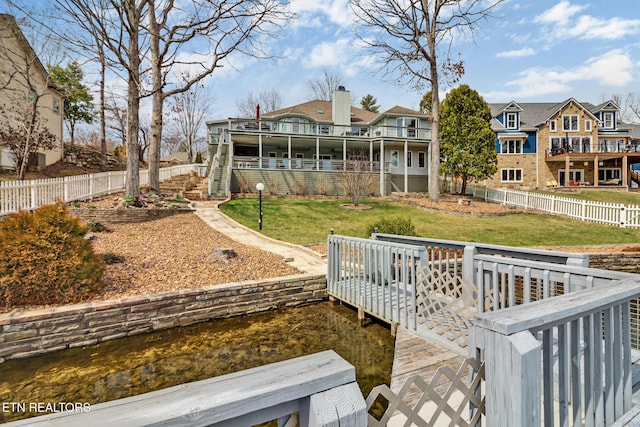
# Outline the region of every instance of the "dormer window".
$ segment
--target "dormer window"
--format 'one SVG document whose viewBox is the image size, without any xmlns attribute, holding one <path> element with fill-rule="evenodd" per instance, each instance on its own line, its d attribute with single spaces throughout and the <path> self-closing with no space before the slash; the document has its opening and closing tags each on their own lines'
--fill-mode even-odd
<svg viewBox="0 0 640 427">
<path fill-rule="evenodd" d="M 601 123 L 601 127 L 607 129 L 614 129 L 614 113 L 610 112 L 606 112 L 604 113 L 603 114 L 603 119 Z"/>
<path fill-rule="evenodd" d="M 579 116 L 577 115 L 564 115 L 562 116 L 563 122 L 563 126 L 562 130 L 565 131 L 578 131 L 579 129 Z"/>
<path fill-rule="evenodd" d="M 517 129 L 518 127 L 518 114 L 516 113 L 507 113 L 506 116 L 506 128 L 509 129 Z"/>
</svg>

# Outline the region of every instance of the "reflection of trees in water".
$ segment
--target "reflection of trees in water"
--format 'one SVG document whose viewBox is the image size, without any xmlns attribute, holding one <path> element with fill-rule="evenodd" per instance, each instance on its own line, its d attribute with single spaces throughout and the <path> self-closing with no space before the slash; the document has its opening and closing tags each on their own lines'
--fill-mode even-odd
<svg viewBox="0 0 640 427">
<path fill-rule="evenodd" d="M 9 361 L 0 365 L 0 397 L 3 401 L 66 402 L 86 402 L 94 404 L 207 378 L 330 349 L 335 351 L 355 366 L 359 384 L 365 395 L 375 385 L 389 382 L 393 356 L 393 342 L 388 329 L 373 322 L 362 329 L 358 324 L 356 312 L 346 307 L 323 303 L 242 318 L 224 319 L 196 325 L 116 340 L 81 349 L 73 349 L 29 359 Z M 18 418 L 7 414 L 0 414 L 0 422 Z"/>
</svg>

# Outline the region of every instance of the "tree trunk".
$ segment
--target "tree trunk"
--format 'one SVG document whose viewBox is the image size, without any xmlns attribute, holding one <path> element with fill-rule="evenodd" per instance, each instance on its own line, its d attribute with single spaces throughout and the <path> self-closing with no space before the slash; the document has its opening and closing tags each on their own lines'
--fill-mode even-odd
<svg viewBox="0 0 640 427">
<path fill-rule="evenodd" d="M 160 192 L 159 167 L 160 152 L 163 124 L 163 103 L 164 99 L 162 83 L 162 63 L 160 55 L 160 27 L 156 19 L 155 10 L 155 0 L 148 0 L 149 10 L 148 9 L 150 39 L 151 61 L 152 87 L 152 105 L 151 134 L 149 143 L 149 186 L 152 191 Z"/>
<path fill-rule="evenodd" d="M 440 149 L 439 126 L 439 102 L 438 87 L 437 66 L 434 59 L 431 66 L 432 99 L 431 116 L 431 169 L 429 179 L 429 200 L 434 203 L 439 202 L 440 196 Z"/>
<path fill-rule="evenodd" d="M 127 196 L 135 197 L 139 196 L 140 191 L 139 168 L 139 152 L 140 148 L 138 130 L 139 132 L 139 110 L 140 98 L 139 94 L 140 80 L 140 69 L 139 36 L 139 27 L 140 17 L 137 9 L 135 0 L 126 1 L 129 37 L 128 54 L 129 65 L 128 78 L 127 121 L 126 150 L 127 158 L 125 191 Z"/>
<path fill-rule="evenodd" d="M 105 114 L 105 76 L 106 68 L 104 51 L 99 42 L 98 41 L 99 56 L 100 68 L 101 66 L 99 88 L 100 105 L 99 112 L 100 142 L 101 158 L 100 163 L 103 170 L 106 166 L 107 162 L 107 148 Z"/>
</svg>

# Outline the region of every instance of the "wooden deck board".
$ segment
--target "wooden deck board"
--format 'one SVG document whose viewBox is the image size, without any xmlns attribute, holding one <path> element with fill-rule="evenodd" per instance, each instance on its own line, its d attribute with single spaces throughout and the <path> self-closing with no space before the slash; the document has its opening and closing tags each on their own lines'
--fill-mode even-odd
<svg viewBox="0 0 640 427">
<path fill-rule="evenodd" d="M 393 366 L 390 387 L 394 393 L 398 393 L 409 378 L 414 375 L 418 375 L 427 382 L 431 381 L 440 367 L 449 366 L 454 372 L 458 370 L 465 359 L 453 352 L 431 343 L 405 328 L 399 328 L 397 333 Z M 423 393 L 414 385 L 405 397 L 404 402 L 413 407 Z M 446 381 L 435 387 L 438 393 L 443 393 L 449 385 Z"/>
</svg>

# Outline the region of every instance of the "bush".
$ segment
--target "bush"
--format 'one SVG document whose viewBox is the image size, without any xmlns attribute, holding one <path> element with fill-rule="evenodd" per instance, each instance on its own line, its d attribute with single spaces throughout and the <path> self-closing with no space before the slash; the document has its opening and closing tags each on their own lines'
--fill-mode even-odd
<svg viewBox="0 0 640 427">
<path fill-rule="evenodd" d="M 100 280 L 104 272 L 105 266 L 101 258 L 94 253 L 90 242 L 83 237 L 89 230 L 79 219 L 70 215 L 66 206 L 59 204 L 44 206 L 31 213 L 25 211 L 7 216 L 4 222 L 0 224 L 0 305 L 7 307 L 27 305 L 55 304 L 77 302 L 101 289 Z"/>
<path fill-rule="evenodd" d="M 377 227 L 378 233 L 385 234 L 392 234 L 408 236 L 415 236 L 417 235 L 415 227 L 410 218 L 401 218 L 398 217 L 394 218 L 381 218 L 367 226 L 367 234 L 371 235 Z"/>
</svg>

